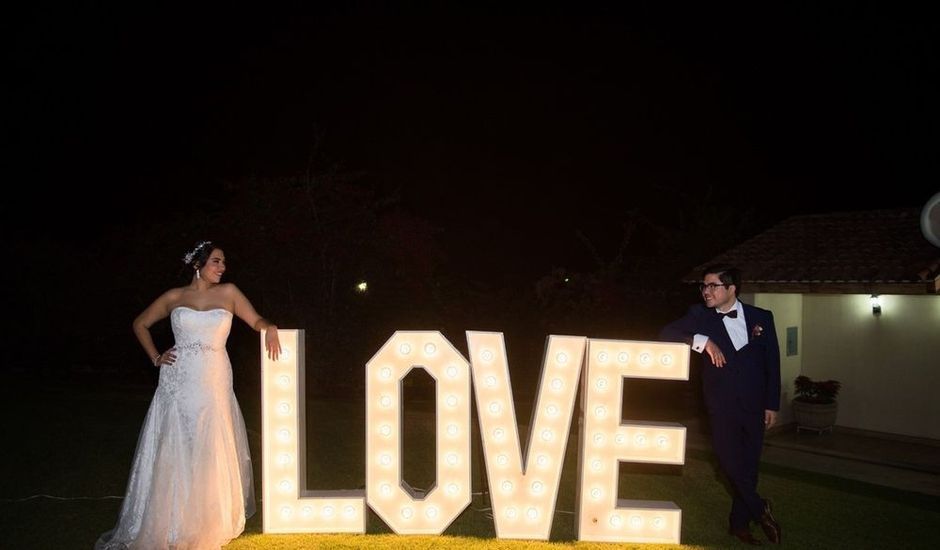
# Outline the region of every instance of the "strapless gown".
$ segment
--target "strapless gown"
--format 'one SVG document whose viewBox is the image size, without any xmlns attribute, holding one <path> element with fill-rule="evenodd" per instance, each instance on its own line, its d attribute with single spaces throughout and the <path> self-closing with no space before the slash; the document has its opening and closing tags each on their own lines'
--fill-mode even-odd
<svg viewBox="0 0 940 550">
<path fill-rule="evenodd" d="M 159 382 L 140 434 L 119 519 L 114 529 L 100 536 L 95 549 L 170 549 L 174 550 L 217 549 L 239 535 L 255 510 L 251 462 L 244 420 L 233 391 L 231 366 L 225 346 L 232 324 L 232 314 L 223 309 L 202 311 L 177 306 L 170 315 L 177 357 L 174 364 L 161 366 Z"/>
</svg>

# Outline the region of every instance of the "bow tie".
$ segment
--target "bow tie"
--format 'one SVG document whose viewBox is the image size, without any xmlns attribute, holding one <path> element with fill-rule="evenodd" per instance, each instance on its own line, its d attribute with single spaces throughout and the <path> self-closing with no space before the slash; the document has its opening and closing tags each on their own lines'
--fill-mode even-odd
<svg viewBox="0 0 940 550">
<path fill-rule="evenodd" d="M 738 317 L 738 313 L 737 309 L 732 309 L 731 311 L 724 313 L 718 312 L 718 315 L 722 318 L 726 317 L 726 316 L 730 318 L 735 319 Z"/>
</svg>

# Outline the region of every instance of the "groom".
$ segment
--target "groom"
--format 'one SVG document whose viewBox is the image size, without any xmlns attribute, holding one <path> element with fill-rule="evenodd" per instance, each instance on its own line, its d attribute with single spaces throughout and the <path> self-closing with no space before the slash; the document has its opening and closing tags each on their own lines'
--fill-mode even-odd
<svg viewBox="0 0 940 550">
<path fill-rule="evenodd" d="M 781 529 L 772 514 L 770 502 L 757 494 L 759 460 L 765 431 L 775 423 L 780 403 L 780 358 L 772 311 L 741 303 L 737 298 L 741 288 L 741 271 L 729 265 L 714 265 L 705 269 L 700 287 L 705 305 L 693 305 L 685 316 L 667 325 L 661 332 L 661 339 L 688 343 L 697 353 L 704 353 L 702 379 L 704 397 L 710 420 L 713 447 L 722 470 L 730 482 L 733 492 L 733 500 L 729 521 L 729 533 L 747 544 L 760 545 L 761 541 L 750 533 L 750 521 L 758 522 L 769 540 L 775 544 L 781 541 Z"/>
</svg>

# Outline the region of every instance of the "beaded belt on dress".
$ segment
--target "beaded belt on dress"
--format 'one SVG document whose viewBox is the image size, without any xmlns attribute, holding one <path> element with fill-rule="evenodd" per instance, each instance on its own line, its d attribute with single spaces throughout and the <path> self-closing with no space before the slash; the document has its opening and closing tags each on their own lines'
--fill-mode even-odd
<svg viewBox="0 0 940 550">
<path fill-rule="evenodd" d="M 196 351 L 209 352 L 216 352 L 223 351 L 225 347 L 216 347 L 206 343 L 200 342 L 191 342 L 184 344 L 178 344 L 175 346 L 178 351 L 185 351 L 192 352 Z"/>
</svg>

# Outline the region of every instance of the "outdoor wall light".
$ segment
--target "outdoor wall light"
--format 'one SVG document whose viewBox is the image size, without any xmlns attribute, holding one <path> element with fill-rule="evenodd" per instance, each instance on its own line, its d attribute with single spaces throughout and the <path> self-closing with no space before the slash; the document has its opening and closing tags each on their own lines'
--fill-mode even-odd
<svg viewBox="0 0 940 550">
<path fill-rule="evenodd" d="M 872 313 L 877 316 L 880 315 L 882 310 L 881 305 L 880 296 L 876 294 L 872 294 L 870 297 L 872 309 Z"/>
</svg>

